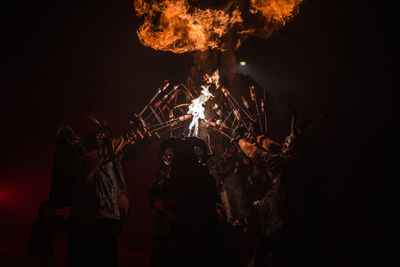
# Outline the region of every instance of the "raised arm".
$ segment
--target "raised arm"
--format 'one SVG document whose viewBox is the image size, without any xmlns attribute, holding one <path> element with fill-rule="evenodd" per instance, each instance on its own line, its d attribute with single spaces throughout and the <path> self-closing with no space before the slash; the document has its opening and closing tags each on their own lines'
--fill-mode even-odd
<svg viewBox="0 0 400 267">
<path fill-rule="evenodd" d="M 125 145 L 121 151 L 120 159 L 122 164 L 124 164 L 132 160 L 137 156 L 142 153 L 147 146 L 148 146 L 155 136 L 150 133 L 150 132 L 147 131 L 140 135 L 140 136 L 136 135 L 133 142 L 129 142 Z"/>
<path fill-rule="evenodd" d="M 111 138 L 109 143 L 98 148 L 92 151 L 85 153 L 76 159 L 74 163 L 74 167 L 75 171 L 79 178 L 85 181 L 90 180 L 96 171 L 98 167 L 99 167 L 106 162 L 111 160 L 119 155 L 123 149 L 128 143 L 127 137 L 119 136 Z"/>
</svg>

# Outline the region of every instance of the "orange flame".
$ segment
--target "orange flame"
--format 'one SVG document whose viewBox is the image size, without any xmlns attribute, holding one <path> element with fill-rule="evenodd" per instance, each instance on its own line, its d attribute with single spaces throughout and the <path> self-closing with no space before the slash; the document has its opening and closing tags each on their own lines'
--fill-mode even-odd
<svg viewBox="0 0 400 267">
<path fill-rule="evenodd" d="M 242 21 L 238 8 L 229 14 L 224 11 L 208 9 L 204 10 L 197 8 L 190 7 L 187 0 L 169 0 L 155 1 L 150 4 L 144 0 L 135 0 L 135 9 L 138 15 L 144 17 L 144 22 L 137 31 L 138 37 L 143 45 L 151 47 L 156 50 L 169 51 L 176 53 L 182 53 L 192 51 L 204 51 L 210 48 L 220 48 L 220 39 L 234 24 Z"/>
<path fill-rule="evenodd" d="M 208 49 L 218 49 L 223 50 L 227 48 L 227 43 L 224 43 L 223 38 L 228 32 L 237 33 L 237 40 L 228 39 L 236 44 L 237 49 L 248 36 L 257 36 L 265 38 L 269 37 L 275 31 L 282 27 L 298 13 L 299 5 L 305 0 L 249 0 L 248 4 L 241 6 L 248 6 L 249 10 L 239 10 L 238 6 L 234 7 L 237 1 L 231 0 L 223 10 L 207 9 L 202 9 L 191 6 L 187 0 L 134 0 L 134 5 L 137 15 L 143 17 L 144 21 L 137 31 L 140 42 L 144 45 L 157 50 L 166 51 L 170 51 L 174 53 L 182 53 L 196 51 L 204 51 Z"/>
<path fill-rule="evenodd" d="M 217 87 L 215 88 L 218 89 L 220 85 L 219 84 L 219 78 L 220 78 L 219 74 L 219 70 L 217 69 L 211 76 L 207 74 L 204 75 L 204 79 L 207 83 L 208 84 L 213 84 Z"/>
<path fill-rule="evenodd" d="M 267 22 L 274 22 L 279 23 L 283 25 L 293 17 L 298 11 L 298 5 L 304 0 L 250 0 L 251 6 L 250 12 L 255 13 L 261 12 L 262 15 L 266 18 Z"/>
</svg>

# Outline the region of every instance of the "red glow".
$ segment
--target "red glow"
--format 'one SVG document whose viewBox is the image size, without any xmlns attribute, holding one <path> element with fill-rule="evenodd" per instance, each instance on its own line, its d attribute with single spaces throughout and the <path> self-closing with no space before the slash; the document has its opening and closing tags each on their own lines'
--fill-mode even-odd
<svg viewBox="0 0 400 267">
<path fill-rule="evenodd" d="M 10 192 L 7 188 L 3 187 L 0 187 L 0 205 L 1 205 L 7 202 L 10 198 L 11 193 Z"/>
</svg>

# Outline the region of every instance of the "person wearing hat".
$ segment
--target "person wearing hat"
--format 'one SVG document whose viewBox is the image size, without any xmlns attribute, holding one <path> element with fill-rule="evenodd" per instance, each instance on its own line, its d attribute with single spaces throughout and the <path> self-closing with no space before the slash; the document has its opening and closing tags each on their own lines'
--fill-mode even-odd
<svg viewBox="0 0 400 267">
<path fill-rule="evenodd" d="M 129 198 L 126 184 L 122 169 L 122 165 L 128 162 L 141 152 L 153 135 L 145 129 L 137 116 L 131 121 L 131 128 L 126 134 L 114 134 L 110 126 L 104 121 L 100 121 L 91 115 L 87 116 L 96 125 L 95 129 L 82 139 L 75 134 L 70 127 L 63 127 L 59 130 L 56 154 L 53 172 L 53 177 L 51 197 L 53 205 L 58 207 L 71 206 L 70 216 L 71 232 L 68 247 L 68 266 L 117 266 L 117 244 L 122 224 L 129 212 Z"/>
</svg>

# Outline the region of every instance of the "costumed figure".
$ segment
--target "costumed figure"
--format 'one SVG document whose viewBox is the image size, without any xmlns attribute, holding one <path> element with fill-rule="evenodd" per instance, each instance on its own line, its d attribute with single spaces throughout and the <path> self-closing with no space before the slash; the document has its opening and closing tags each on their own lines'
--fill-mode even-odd
<svg viewBox="0 0 400 267">
<path fill-rule="evenodd" d="M 131 130 L 122 135 L 114 135 L 106 122 L 101 122 L 92 116 L 88 117 L 97 125 L 96 129 L 83 139 L 75 137 L 68 139 L 66 149 L 69 153 L 63 162 L 55 162 L 55 168 L 53 177 L 51 197 L 55 206 L 59 207 L 71 205 L 71 210 L 70 214 L 71 232 L 68 248 L 68 266 L 117 266 L 117 245 L 122 223 L 128 214 L 129 208 L 129 201 L 128 192 L 122 170 L 122 164 L 128 162 L 141 151 L 153 136 L 143 128 L 137 115 L 131 122 Z M 67 190 L 60 189 L 63 184 L 68 185 Z M 55 160 L 60 160 L 56 156 Z"/>
<path fill-rule="evenodd" d="M 303 133 L 306 126 L 314 119 L 304 122 L 300 128 L 295 131 L 295 112 L 292 118 L 290 135 L 286 137 L 280 151 L 276 151 L 275 143 L 264 137 L 265 149 L 262 138 L 258 138 L 259 143 L 252 143 L 244 138 L 239 140 L 239 144 L 244 153 L 258 166 L 266 171 L 271 180 L 268 188 L 263 198 L 255 203 L 259 206 L 259 232 L 257 248 L 254 266 L 309 266 L 310 244 L 307 236 L 310 222 L 309 202 L 308 198 L 312 180 L 315 175 L 315 154 L 310 141 Z"/>
<path fill-rule="evenodd" d="M 224 246 L 224 261 L 226 266 L 241 266 L 243 259 L 243 236 L 247 233 L 248 222 L 250 214 L 249 208 L 250 204 L 248 200 L 246 192 L 251 174 L 251 168 L 245 158 L 240 154 L 242 153 L 235 144 L 229 144 L 225 151 L 222 148 L 218 149 L 221 145 L 218 141 L 214 146 L 213 153 L 210 157 L 207 163 L 210 173 L 214 178 L 218 187 L 219 199 L 218 205 L 219 209 L 220 220 L 223 226 Z"/>
<path fill-rule="evenodd" d="M 154 266 L 221 266 L 221 252 L 222 242 L 221 231 L 216 212 L 217 191 L 215 182 L 204 165 L 207 159 L 207 146 L 201 139 L 193 137 L 186 138 L 171 138 L 161 143 L 161 152 L 163 161 L 158 179 L 151 190 L 150 201 L 155 209 L 158 222 L 156 223 L 159 242 L 162 237 L 164 242 L 162 248 L 166 252 L 153 257 Z M 158 256 L 166 258 L 164 264 L 155 265 Z"/>
</svg>

